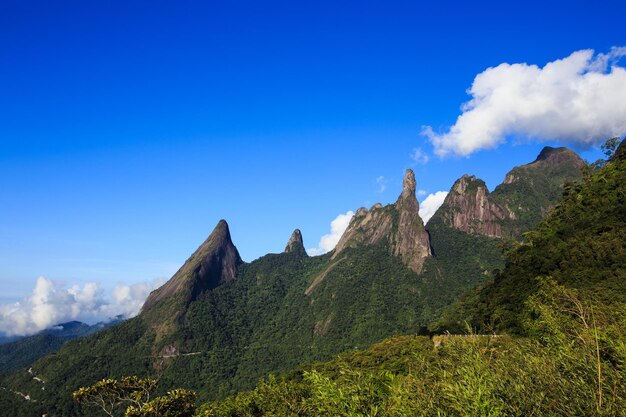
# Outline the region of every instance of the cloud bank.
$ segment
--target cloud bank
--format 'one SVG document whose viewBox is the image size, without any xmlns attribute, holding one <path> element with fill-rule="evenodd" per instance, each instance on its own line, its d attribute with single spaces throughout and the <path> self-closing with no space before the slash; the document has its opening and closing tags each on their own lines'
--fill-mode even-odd
<svg viewBox="0 0 626 417">
<path fill-rule="evenodd" d="M 439 207 L 443 204 L 444 200 L 448 193 L 447 191 L 439 191 L 430 194 L 420 203 L 419 214 L 422 219 L 426 224 L 431 217 L 432 217 Z"/>
<path fill-rule="evenodd" d="M 330 224 L 331 228 L 330 233 L 322 236 L 316 248 L 311 248 L 307 250 L 308 254 L 312 256 L 315 256 L 323 254 L 335 248 L 336 245 L 349 224 L 354 214 L 354 211 L 349 211 L 344 214 L 339 214 Z"/>
<path fill-rule="evenodd" d="M 542 68 L 524 63 L 512 64 L 504 63 L 486 70 L 476 76 L 468 93 L 473 98 L 461 106 L 462 113 L 446 132 L 436 133 L 431 126 L 422 126 L 422 135 L 428 138 L 439 156 L 453 155 L 466 156 L 481 149 L 495 148 L 510 136 L 535 140 L 554 140 L 584 146 L 593 145 L 615 136 L 626 134 L 626 69 L 618 64 L 619 59 L 626 54 L 626 47 L 615 47 L 607 54 L 594 54 L 593 50 L 579 50 L 564 58 L 550 62 Z"/>
<path fill-rule="evenodd" d="M 109 296 L 97 283 L 87 283 L 82 286 L 72 286 L 68 288 L 62 283 L 50 280 L 44 277 L 39 277 L 30 296 L 16 303 L 0 305 L 0 332 L 9 335 L 23 335 L 32 334 L 62 322 L 77 320 L 88 322 L 104 320 L 121 314 L 128 318 L 136 315 L 150 292 L 162 284 L 164 280 L 156 280 L 149 282 L 130 285 L 117 285 Z"/>
</svg>

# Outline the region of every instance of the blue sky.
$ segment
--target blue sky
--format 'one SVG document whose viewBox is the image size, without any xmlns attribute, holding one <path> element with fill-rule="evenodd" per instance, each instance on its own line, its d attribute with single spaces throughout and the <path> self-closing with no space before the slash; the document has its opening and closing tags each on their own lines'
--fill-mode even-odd
<svg viewBox="0 0 626 417">
<path fill-rule="evenodd" d="M 40 275 L 69 287 L 95 281 L 104 288 L 169 277 L 223 217 L 229 222 L 234 241 L 246 261 L 281 250 L 295 227 L 301 228 L 307 247 L 315 248 L 338 214 L 376 203 L 396 200 L 405 168 L 415 169 L 419 189 L 429 193 L 448 190 L 456 178 L 467 172 L 483 178 L 492 190 L 512 166 L 532 161 L 545 144 L 574 146 L 586 159 L 596 159 L 598 136 L 572 140 L 528 129 L 529 124 L 503 125 L 497 143 L 472 148 L 466 155 L 453 145 L 437 148 L 435 140 L 464 140 L 468 133 L 445 135 L 460 114 L 476 75 L 502 63 L 529 63 L 540 67 L 584 49 L 608 55 L 612 47 L 625 45 L 623 2 L 481 2 L 165 2 L 3 1 L 0 23 L 0 304 L 28 296 Z M 433 126 L 435 138 L 422 135 L 423 126 Z M 417 148 L 429 159 L 411 158 Z"/>
</svg>

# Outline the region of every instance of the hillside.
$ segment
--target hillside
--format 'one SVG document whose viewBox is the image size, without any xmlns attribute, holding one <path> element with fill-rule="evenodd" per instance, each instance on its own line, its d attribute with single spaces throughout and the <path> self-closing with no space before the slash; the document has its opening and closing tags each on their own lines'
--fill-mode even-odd
<svg viewBox="0 0 626 417">
<path fill-rule="evenodd" d="M 121 315 L 112 320 L 105 322 L 101 322 L 91 325 L 76 321 L 61 323 L 48 329 L 46 329 L 34 335 L 23 337 L 16 337 L 15 340 L 0 345 L 0 375 L 7 375 L 20 369 L 27 367 L 38 359 L 50 353 L 58 351 L 66 341 L 87 336 L 108 327 L 118 323 L 122 320 Z"/>
<path fill-rule="evenodd" d="M 365 415 L 403 416 L 479 415 L 500 416 L 626 416 L 626 381 L 624 377 L 626 354 L 626 147 L 624 142 L 610 161 L 578 183 L 567 186 L 563 197 L 546 219 L 507 252 L 505 270 L 496 274 L 496 279 L 464 298 L 446 317 L 450 329 L 457 331 L 466 319 L 482 331 L 498 331 L 498 335 L 443 335 L 430 338 L 406 336 L 388 339 L 365 350 L 342 354 L 330 362 L 303 367 L 283 377 L 263 379 L 255 389 L 224 400 L 202 405 L 197 415 L 206 417 L 239 416 L 332 416 Z M 506 332 L 525 336 L 506 336 Z"/>
<path fill-rule="evenodd" d="M 601 390 L 605 397 L 601 401 L 597 394 L 598 378 L 593 363 L 595 351 L 582 343 L 566 348 L 543 344 L 534 339 L 517 339 L 506 336 L 451 336 L 427 337 L 403 336 L 384 340 L 365 350 L 346 353 L 329 362 L 302 367 L 282 377 L 270 377 L 260 381 L 255 389 L 220 401 L 202 404 L 195 415 L 199 417 L 325 416 L 498 416 L 559 416 L 563 417 L 626 416 L 626 387 L 619 369 L 608 360 L 601 360 L 602 371 Z"/>
<path fill-rule="evenodd" d="M 408 170 L 401 194 L 394 204 L 359 209 L 334 251 L 322 256 L 309 257 L 304 250 L 301 232 L 294 232 L 283 253 L 266 255 L 250 263 L 242 262 L 230 236 L 228 224 L 221 220 L 208 238 L 167 283 L 150 295 L 139 316 L 89 337 L 68 343 L 57 353 L 43 358 L 33 365 L 33 371 L 47 383 L 44 391 L 25 370 L 12 375 L 2 383 L 12 390 L 31 394 L 32 401 L 18 403 L 33 410 L 42 407 L 52 416 L 90 415 L 88 411 L 72 401 L 70 393 L 101 378 L 128 375 L 161 375 L 161 389 L 183 386 L 196 390 L 202 400 L 222 398 L 234 392 L 252 388 L 259 378 L 270 373 L 285 372 L 305 362 L 327 360 L 341 352 L 370 345 L 389 336 L 425 333 L 427 325 L 440 317 L 442 311 L 468 289 L 490 277 L 493 270 L 504 267 L 498 238 L 469 232 L 466 226 L 441 228 L 439 232 L 430 223 L 425 226 L 419 216 L 413 171 Z M 464 218 L 471 219 L 471 211 Z"/>
<path fill-rule="evenodd" d="M 540 290 L 540 278 L 550 277 L 558 283 L 575 289 L 607 305 L 623 303 L 626 299 L 626 190 L 626 145 L 622 142 L 612 159 L 594 173 L 578 183 L 567 185 L 564 195 L 550 215 L 534 230 L 524 235 L 524 242 L 513 246 L 507 253 L 505 269 L 482 287 L 466 295 L 447 312 L 442 323 L 442 328 L 460 329 L 466 320 L 476 328 L 524 333 L 523 323 L 527 318 L 524 313 L 525 302 Z"/>
</svg>

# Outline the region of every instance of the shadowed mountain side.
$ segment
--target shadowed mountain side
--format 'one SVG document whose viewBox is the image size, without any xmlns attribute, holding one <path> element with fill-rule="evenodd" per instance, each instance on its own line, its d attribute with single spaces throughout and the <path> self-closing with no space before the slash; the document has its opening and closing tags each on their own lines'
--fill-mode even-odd
<svg viewBox="0 0 626 417">
<path fill-rule="evenodd" d="M 225 220 L 220 220 L 214 230 L 206 240 L 191 256 L 171 279 L 161 287 L 151 293 L 142 307 L 142 313 L 148 312 L 158 303 L 171 297 L 178 297 L 186 304 L 194 300 L 204 291 L 214 288 L 223 283 L 236 279 L 238 267 L 242 261 L 236 248 L 232 243 L 228 225 Z"/>
<path fill-rule="evenodd" d="M 305 249 L 301 232 L 299 229 L 295 229 L 288 242 L 285 248 L 284 253 L 290 253 L 294 254 L 298 256 L 304 256 L 304 257 L 308 256 Z"/>
</svg>

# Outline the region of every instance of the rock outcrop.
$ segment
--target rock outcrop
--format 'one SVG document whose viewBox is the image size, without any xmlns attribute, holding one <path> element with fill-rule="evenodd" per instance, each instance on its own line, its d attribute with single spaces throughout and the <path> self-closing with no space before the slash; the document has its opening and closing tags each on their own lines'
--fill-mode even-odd
<svg viewBox="0 0 626 417">
<path fill-rule="evenodd" d="M 497 238 L 504 237 L 519 238 L 522 233 L 533 228 L 547 215 L 561 195 L 565 183 L 580 178 L 583 161 L 576 153 L 564 147 L 554 148 L 545 146 L 534 162 L 513 168 L 505 177 L 504 181 L 491 194 L 483 181 L 473 176 L 465 175 L 456 181 L 443 203 L 429 222 L 429 231 L 436 223 L 441 222 L 446 226 L 463 232 Z"/>
<path fill-rule="evenodd" d="M 581 169 L 584 165 L 584 161 L 574 152 L 564 147 L 556 148 L 545 146 L 533 162 L 513 168 L 506 176 L 502 184 L 498 185 L 492 193 L 493 200 L 515 214 L 515 221 L 511 229 L 511 236 L 519 236 L 524 232 L 533 228 L 548 214 L 562 195 L 564 184 L 577 180 L 581 177 Z"/>
<path fill-rule="evenodd" d="M 431 255 L 430 241 L 429 236 L 419 215 L 419 205 L 415 195 L 416 183 L 413 171 L 409 169 L 405 175 L 402 192 L 395 204 L 383 206 L 379 203 L 375 204 L 371 209 L 361 208 L 356 212 L 349 225 L 336 246 L 332 257 L 336 258 L 345 248 L 376 244 L 386 239 L 392 254 L 401 258 L 404 264 L 417 273 L 421 272 L 425 259 Z"/>
<path fill-rule="evenodd" d="M 506 207 L 502 207 L 493 200 L 484 182 L 476 177 L 465 174 L 455 182 L 440 208 L 436 213 L 447 226 L 471 234 L 477 234 L 492 237 L 501 237 L 503 233 L 502 222 L 509 219 L 515 219 L 515 215 Z"/>
<path fill-rule="evenodd" d="M 301 232 L 299 229 L 295 229 L 290 238 L 285 248 L 284 253 L 290 253 L 295 254 L 299 256 L 308 256 L 305 249 Z"/>
<path fill-rule="evenodd" d="M 431 255 L 430 238 L 424 227 L 424 223 L 419 215 L 419 204 L 415 195 L 416 189 L 416 183 L 413 171 L 409 169 L 406 173 L 403 183 L 403 191 L 394 206 L 399 213 L 399 223 L 395 232 L 392 236 L 392 245 L 394 255 L 399 256 L 408 267 L 418 273 L 421 272 L 425 259 Z"/>
<path fill-rule="evenodd" d="M 187 305 L 205 291 L 216 287 L 226 282 L 236 279 L 238 268 L 242 261 L 238 252 L 231 239 L 228 225 L 225 220 L 220 220 L 214 230 L 206 240 L 190 257 L 172 278 L 162 286 L 151 293 L 142 307 L 142 313 L 147 312 L 162 302 L 174 298 L 177 304 Z"/>
</svg>

